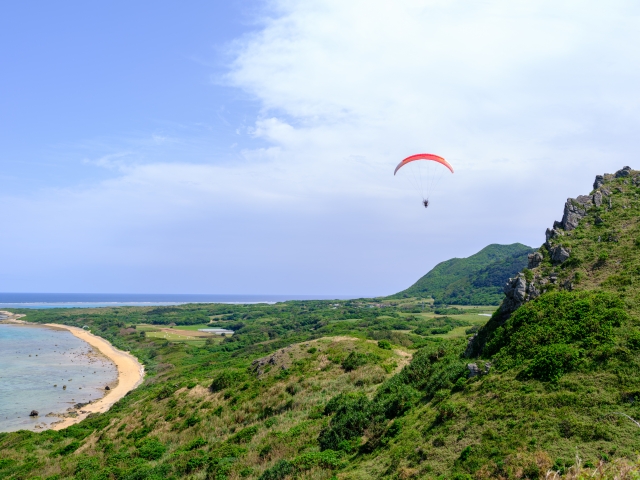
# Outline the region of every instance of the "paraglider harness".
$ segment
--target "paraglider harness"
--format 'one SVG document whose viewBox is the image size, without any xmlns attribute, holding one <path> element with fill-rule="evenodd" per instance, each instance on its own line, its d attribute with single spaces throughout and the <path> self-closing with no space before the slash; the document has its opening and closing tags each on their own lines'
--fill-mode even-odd
<svg viewBox="0 0 640 480">
<path fill-rule="evenodd" d="M 427 208 L 429 205 L 429 201 L 428 199 L 424 199 L 423 202 L 424 207 Z"/>
</svg>

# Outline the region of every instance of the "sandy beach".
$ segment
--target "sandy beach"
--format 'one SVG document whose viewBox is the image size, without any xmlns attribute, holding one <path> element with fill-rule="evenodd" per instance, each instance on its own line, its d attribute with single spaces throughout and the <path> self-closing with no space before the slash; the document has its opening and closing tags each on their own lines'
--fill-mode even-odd
<svg viewBox="0 0 640 480">
<path fill-rule="evenodd" d="M 17 315 L 4 311 L 0 311 L 0 315 L 7 318 L 0 318 L 0 321 L 61 329 L 67 330 L 76 337 L 86 342 L 116 365 L 118 374 L 117 384 L 107 391 L 105 396 L 84 406 L 77 412 L 77 416 L 64 418 L 50 427 L 55 430 L 62 429 L 79 422 L 92 413 L 105 412 L 115 403 L 122 398 L 129 392 L 141 384 L 144 378 L 144 366 L 132 355 L 116 348 L 104 339 L 80 328 L 57 324 L 33 324 L 19 319 L 25 315 Z"/>
</svg>

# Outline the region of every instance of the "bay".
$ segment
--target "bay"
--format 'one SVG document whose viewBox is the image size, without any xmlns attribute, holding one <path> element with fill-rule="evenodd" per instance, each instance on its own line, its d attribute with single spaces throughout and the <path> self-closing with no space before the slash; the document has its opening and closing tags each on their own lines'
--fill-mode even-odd
<svg viewBox="0 0 640 480">
<path fill-rule="evenodd" d="M 86 403 L 104 396 L 106 385 L 113 385 L 117 378 L 117 371 L 115 365 L 105 357 L 95 351 L 85 342 L 77 338 L 67 331 L 50 328 L 8 324 L 0 324 L 0 432 L 27 429 L 36 431 L 46 428 L 60 419 L 54 414 L 65 414 L 68 408 L 80 403 Z M 38 417 L 30 417 L 29 413 L 33 410 L 39 411 Z"/>
</svg>

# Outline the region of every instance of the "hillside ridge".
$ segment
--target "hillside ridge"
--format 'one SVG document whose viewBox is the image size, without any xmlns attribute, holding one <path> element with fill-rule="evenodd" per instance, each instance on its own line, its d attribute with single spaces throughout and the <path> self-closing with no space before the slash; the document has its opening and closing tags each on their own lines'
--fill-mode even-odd
<svg viewBox="0 0 640 480">
<path fill-rule="evenodd" d="M 465 355 L 471 357 L 480 355 L 489 336 L 509 319 L 512 313 L 526 303 L 537 298 L 543 293 L 554 290 L 563 290 L 570 291 L 581 288 L 578 284 L 582 278 L 583 259 L 579 251 L 573 252 L 572 244 L 576 236 L 574 231 L 578 228 L 583 220 L 591 227 L 603 230 L 604 235 L 598 235 L 597 242 L 606 244 L 619 243 L 621 231 L 612 233 L 607 227 L 604 219 L 614 208 L 613 197 L 624 193 L 624 188 L 612 184 L 619 178 L 624 184 L 636 187 L 640 186 L 640 175 L 627 165 L 613 174 L 596 175 L 591 192 L 587 195 L 580 195 L 575 198 L 568 198 L 564 205 L 562 220 L 553 222 L 553 226 L 545 231 L 545 244 L 527 256 L 527 267 L 509 279 L 503 286 L 504 298 L 498 309 L 485 327 L 470 339 Z M 610 254 L 605 251 L 598 255 L 596 262 L 590 267 L 591 274 L 603 265 Z M 631 207 L 627 204 L 615 205 L 625 210 Z"/>
<path fill-rule="evenodd" d="M 549 228 L 545 244 L 526 255 L 527 263 L 505 281 L 502 303 L 487 323 L 484 316 L 495 309 L 483 307 L 426 308 L 420 298 L 297 301 L 251 305 L 191 304 L 168 307 L 132 307 L 19 311 L 31 322 L 85 326 L 119 348 L 134 353 L 149 372 L 144 383 L 107 411 L 60 431 L 0 433 L 0 478 L 15 479 L 31 478 L 82 480 L 131 479 L 172 480 L 181 478 L 271 480 L 310 478 L 319 480 L 376 479 L 484 480 L 493 479 L 638 479 L 640 438 L 637 422 L 640 416 L 640 173 L 627 167 L 615 173 L 597 176 L 592 193 L 567 200 L 562 217 Z M 196 338 L 186 334 L 204 327 L 220 328 L 229 334 Z M 176 325 L 167 336 L 164 326 Z"/>
<path fill-rule="evenodd" d="M 518 243 L 508 245 L 490 244 L 471 256 L 463 258 L 453 258 L 439 263 L 410 287 L 388 298 L 396 298 L 419 297 L 417 298 L 432 297 L 436 304 L 481 305 L 498 305 L 502 299 L 502 286 L 507 279 L 523 269 L 527 264 L 527 255 L 534 251 L 531 247 Z"/>
</svg>

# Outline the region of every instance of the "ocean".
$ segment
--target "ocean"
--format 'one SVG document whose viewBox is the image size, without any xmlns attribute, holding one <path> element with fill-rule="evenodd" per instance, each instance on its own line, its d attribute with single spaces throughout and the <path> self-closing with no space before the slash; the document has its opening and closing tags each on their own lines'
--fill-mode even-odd
<svg viewBox="0 0 640 480">
<path fill-rule="evenodd" d="M 123 306 L 162 306 L 177 305 L 189 303 L 223 303 L 238 304 L 261 303 L 273 303 L 294 300 L 332 300 L 356 298 L 352 296 L 328 295 L 254 295 L 192 294 L 117 294 L 53 293 L 0 293 L 0 311 L 4 308 L 26 308 L 35 309 L 58 308 L 93 308 Z"/>
<path fill-rule="evenodd" d="M 37 431 L 60 419 L 53 414 L 65 413 L 69 407 L 79 403 L 85 403 L 103 397 L 105 385 L 113 384 L 117 378 L 117 371 L 114 364 L 101 355 L 96 355 L 90 346 L 67 331 L 41 327 L 6 324 L 0 324 L 0 432 L 27 429 Z M 39 411 L 39 417 L 30 417 L 29 413 L 33 410 Z"/>
</svg>

